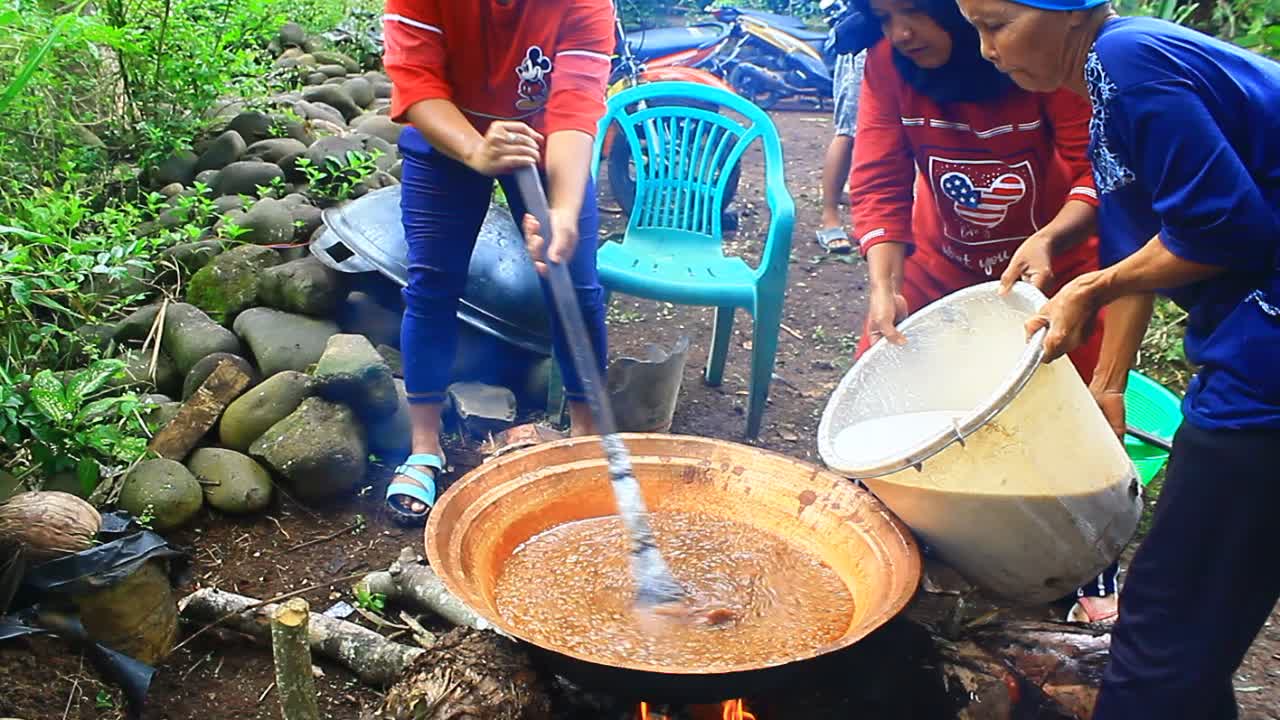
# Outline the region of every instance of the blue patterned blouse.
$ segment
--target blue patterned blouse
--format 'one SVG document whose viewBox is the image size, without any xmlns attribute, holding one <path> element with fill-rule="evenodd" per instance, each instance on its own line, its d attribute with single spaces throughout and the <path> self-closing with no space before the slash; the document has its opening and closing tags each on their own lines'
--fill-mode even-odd
<svg viewBox="0 0 1280 720">
<path fill-rule="evenodd" d="M 1189 313 L 1185 347 L 1188 358 L 1202 368 L 1189 388 L 1183 408 L 1187 421 L 1207 429 L 1280 427 L 1280 64 L 1175 24 L 1148 18 L 1119 18 L 1104 24 L 1084 70 L 1092 106 L 1090 155 L 1099 196 L 1102 263 L 1111 265 L 1136 251 L 1157 233 L 1172 253 L 1192 261 L 1224 267 L 1228 272 L 1211 280 L 1167 293 Z"/>
</svg>

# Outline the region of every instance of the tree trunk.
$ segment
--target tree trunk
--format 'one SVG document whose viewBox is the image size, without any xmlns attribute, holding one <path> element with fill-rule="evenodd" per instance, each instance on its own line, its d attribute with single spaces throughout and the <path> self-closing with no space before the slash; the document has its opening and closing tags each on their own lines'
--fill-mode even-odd
<svg viewBox="0 0 1280 720">
<path fill-rule="evenodd" d="M 378 687 L 386 687 L 395 681 L 401 673 L 424 650 L 389 641 L 378 633 L 355 624 L 311 612 L 308 619 L 308 637 L 311 650 L 348 668 L 364 683 Z M 256 599 L 205 587 L 180 601 L 181 618 L 189 623 L 215 623 L 264 640 L 270 636 L 270 619 L 279 607 L 272 604 L 255 607 L 258 603 Z"/>
<path fill-rule="evenodd" d="M 307 602 L 300 598 L 293 598 L 276 607 L 272 615 L 271 634 L 277 691 L 283 720 L 320 720 L 312 669 L 308 633 L 310 612 Z"/>
</svg>

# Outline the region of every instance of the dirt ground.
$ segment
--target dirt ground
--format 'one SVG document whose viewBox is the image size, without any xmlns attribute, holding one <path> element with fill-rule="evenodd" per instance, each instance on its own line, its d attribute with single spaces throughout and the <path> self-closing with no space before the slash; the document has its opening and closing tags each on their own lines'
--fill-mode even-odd
<svg viewBox="0 0 1280 720">
<path fill-rule="evenodd" d="M 783 139 L 787 182 L 797 208 L 789 287 L 775 379 L 758 445 L 817 463 L 816 428 L 827 398 L 850 363 L 865 305 L 865 269 L 860 259 L 826 256 L 812 240 L 820 218 L 821 159 L 831 132 L 827 115 L 810 112 L 781 112 L 773 114 Z M 210 514 L 172 538 L 194 550 L 193 574 L 180 593 L 210 585 L 262 599 L 314 584 L 322 588 L 306 596 L 314 609 L 321 610 L 340 600 L 351 600 L 349 576 L 387 566 L 404 546 L 421 547 L 420 532 L 394 526 L 381 510 L 382 470 L 358 496 L 341 505 L 314 510 L 283 500 L 266 516 L 241 521 Z M 610 309 L 610 339 L 613 355 L 638 353 L 647 341 L 670 345 L 681 333 L 690 336 L 691 350 L 672 431 L 741 441 L 744 430 L 751 320 L 740 311 L 722 387 L 709 389 L 701 381 L 711 330 L 711 309 L 678 307 L 618 296 Z M 267 720 L 279 717 L 269 647 L 209 631 L 181 647 L 158 671 L 144 718 L 150 720 Z M 123 718 L 123 699 L 117 690 L 102 683 L 86 658 L 55 639 L 0 644 L 0 717 L 26 720 Z M 1256 641 L 1235 682 L 1244 720 L 1280 720 L 1280 613 L 1276 613 Z M 379 704 L 380 696 L 339 668 L 321 662 L 324 675 L 316 680 L 324 716 L 336 719 L 356 718 Z M 748 157 L 738 204 L 741 226 L 729 246 L 749 257 L 757 253 L 766 218 L 762 190 L 761 160 L 758 153 Z M 457 447 L 450 452 L 458 474 L 477 458 Z M 606 213 L 604 234 L 620 231 L 620 216 Z M 334 539 L 297 549 L 298 545 L 345 530 Z"/>
</svg>

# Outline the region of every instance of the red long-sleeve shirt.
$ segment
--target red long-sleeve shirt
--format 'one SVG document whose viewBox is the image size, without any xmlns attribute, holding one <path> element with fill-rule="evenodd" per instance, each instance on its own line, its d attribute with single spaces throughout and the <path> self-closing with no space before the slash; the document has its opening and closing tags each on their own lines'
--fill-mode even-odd
<svg viewBox="0 0 1280 720">
<path fill-rule="evenodd" d="M 402 122 L 409 107 L 426 99 L 448 99 L 455 103 L 482 134 L 493 119 L 523 120 L 545 134 L 571 128 L 593 135 L 604 111 L 605 87 L 610 70 L 610 55 L 614 48 L 614 12 L 611 0 L 511 0 L 507 5 L 491 0 L 387 0 L 384 22 L 384 66 L 393 84 L 391 117 Z"/>
<path fill-rule="evenodd" d="M 1064 89 L 1048 95 L 1013 89 L 998 100 L 980 103 L 958 102 L 942 106 L 905 83 L 894 65 L 888 41 L 882 41 L 868 53 L 859 103 L 853 169 L 850 180 L 853 226 L 862 252 L 883 241 L 902 242 L 924 255 L 944 256 L 950 263 L 980 276 L 998 277 L 1020 242 L 1047 224 L 1070 198 L 1098 205 L 1088 155 L 1090 108 L 1088 101 Z M 1096 255 L 1096 240 L 1079 249 Z"/>
</svg>

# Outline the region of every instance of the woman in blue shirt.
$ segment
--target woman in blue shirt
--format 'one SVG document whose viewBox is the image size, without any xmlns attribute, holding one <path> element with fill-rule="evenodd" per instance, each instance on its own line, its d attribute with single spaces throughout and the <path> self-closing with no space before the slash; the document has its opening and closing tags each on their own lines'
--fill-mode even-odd
<svg viewBox="0 0 1280 720">
<path fill-rule="evenodd" d="M 1270 522 L 1280 506 L 1280 175 L 1280 65 L 1242 49 L 1170 23 L 1146 18 L 1119 18 L 1103 0 L 957 0 L 964 14 L 980 33 L 984 55 L 1026 90 L 1070 88 L 1091 100 L 1090 155 L 1100 199 L 1099 224 L 1103 270 L 1081 276 L 1063 288 L 1027 326 L 1030 333 L 1047 326 L 1046 361 L 1055 359 L 1083 342 L 1098 308 L 1108 308 L 1103 347 L 1091 389 L 1118 434 L 1124 429 L 1123 386 L 1150 318 L 1154 293 L 1165 293 L 1189 312 L 1185 344 L 1188 360 L 1201 367 L 1185 395 L 1183 424 L 1176 437 L 1153 527 L 1134 559 L 1124 588 L 1095 719 L 1212 720 L 1237 717 L 1231 677 L 1280 596 L 1280 559 Z M 1006 281 L 1047 263 L 1048 249 L 1024 244 Z"/>
</svg>

